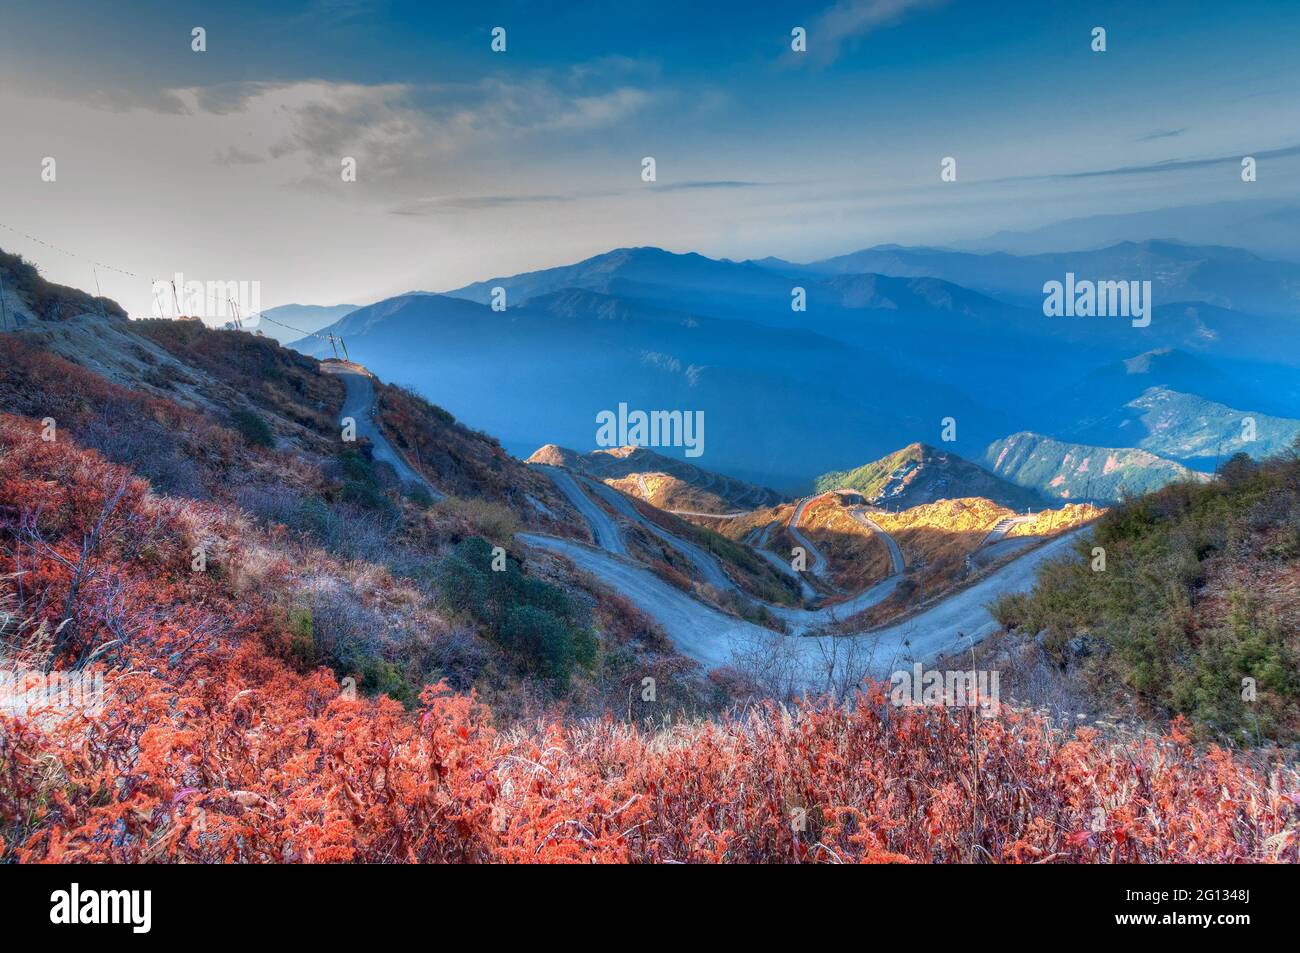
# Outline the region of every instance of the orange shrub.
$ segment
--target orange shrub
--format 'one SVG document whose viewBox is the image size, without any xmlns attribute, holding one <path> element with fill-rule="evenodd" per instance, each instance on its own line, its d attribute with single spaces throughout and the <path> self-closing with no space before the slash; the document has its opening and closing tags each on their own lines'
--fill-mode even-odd
<svg viewBox="0 0 1300 953">
<path fill-rule="evenodd" d="M 1199 750 L 1176 727 L 1168 738 L 1120 743 L 1087 731 L 1055 733 L 1035 716 L 1008 711 L 987 720 L 967 710 L 891 709 L 880 686 L 868 687 L 850 707 L 811 700 L 789 709 L 769 704 L 720 721 L 647 732 L 611 719 L 498 726 L 477 699 L 430 685 L 411 714 L 389 699 L 350 698 L 324 669 L 299 675 L 270 648 L 283 637 L 256 591 L 234 597 L 218 574 L 190 572 L 181 538 L 186 518 L 95 455 L 65 443 L 43 444 L 34 424 L 0 415 L 0 575 L 22 572 L 19 616 L 60 621 L 71 572 L 53 553 L 70 557 L 102 520 L 93 579 L 82 583 L 90 609 L 78 608 L 78 641 L 54 661 L 67 666 L 90 646 L 102 647 L 108 690 L 103 713 L 0 719 L 0 861 L 341 862 L 812 862 L 977 861 L 1236 862 L 1298 859 L 1298 794 L 1294 772 L 1217 749 Z"/>
</svg>

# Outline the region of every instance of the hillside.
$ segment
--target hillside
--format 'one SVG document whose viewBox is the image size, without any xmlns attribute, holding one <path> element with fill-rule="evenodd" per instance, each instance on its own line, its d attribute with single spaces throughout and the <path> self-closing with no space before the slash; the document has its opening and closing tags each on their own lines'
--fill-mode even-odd
<svg viewBox="0 0 1300 953">
<path fill-rule="evenodd" d="M 986 450 L 985 461 L 994 473 L 1013 483 L 1061 500 L 1115 501 L 1154 490 L 1174 481 L 1206 479 L 1203 475 L 1175 462 L 1161 458 L 1145 450 L 1101 447 L 1064 442 L 1031 432 L 1021 432 L 995 442 Z"/>
<path fill-rule="evenodd" d="M 221 576 L 248 608 L 257 589 L 271 626 L 285 638 L 283 656 L 296 667 L 324 666 L 339 676 L 355 676 L 361 689 L 413 704 L 422 685 L 439 679 L 497 702 L 503 716 L 541 709 L 560 701 L 595 712 L 650 670 L 683 711 L 714 707 L 720 699 L 649 621 L 615 594 L 552 556 L 527 552 L 513 537 L 520 529 L 587 541 L 588 527 L 548 479 L 418 396 L 376 380 L 376 408 L 385 436 L 444 497 L 436 503 L 376 458 L 367 439 L 344 445 L 337 424 L 344 388 L 315 361 L 256 334 L 205 328 L 199 322 L 129 321 L 96 313 L 39 319 L 23 300 L 23 332 L 0 334 L 0 413 L 11 415 L 12 441 L 39 440 L 40 420 L 51 420 L 56 444 L 106 481 L 126 479 L 146 513 L 175 513 L 181 538 L 203 543 L 209 574 Z M 20 560 L 35 510 L 12 486 L 0 503 L 0 560 Z M 28 591 L 6 583 L 0 598 L 18 600 L 16 611 L 33 612 Z M 65 471 L 32 464 L 51 487 L 67 481 Z M 492 546 L 504 546 L 509 560 L 496 572 Z M 3 467 L 6 477 L 21 457 L 12 447 Z M 70 500 L 87 491 L 70 486 Z M 53 665 L 70 660 L 56 652 Z"/>
<path fill-rule="evenodd" d="M 1291 452 L 1258 464 L 1241 454 L 1224 465 L 1219 480 L 1209 484 L 1178 483 L 1112 509 L 1097 524 L 1093 540 L 1081 546 L 1087 559 L 1048 566 L 1031 594 L 1006 598 L 995 608 L 999 621 L 1059 661 L 1070 661 L 1074 680 L 1095 705 L 1133 708 L 1147 717 L 1188 716 L 1203 735 L 1253 744 L 1265 739 L 1300 739 L 1300 721 L 1296 716 L 1300 687 L 1300 458 Z M 1104 573 L 1092 569 L 1093 546 L 1105 549 Z"/>
<path fill-rule="evenodd" d="M 623 492 L 642 499 L 663 510 L 721 514 L 777 505 L 783 498 L 774 491 L 702 469 L 678 459 L 668 457 L 643 447 L 620 447 L 580 454 L 551 444 L 538 448 L 526 462 L 567 467 L 613 484 Z"/>
<path fill-rule="evenodd" d="M 1200 460 L 1210 468 L 1240 451 L 1258 459 L 1272 455 L 1289 446 L 1300 431 L 1300 420 L 1271 416 L 1255 411 L 1238 410 L 1204 398 L 1154 386 L 1128 402 L 1120 409 L 1070 433 L 1072 439 L 1096 444 L 1142 448 L 1163 457 L 1186 463 Z"/>
<path fill-rule="evenodd" d="M 964 497 L 982 497 L 1009 508 L 1021 510 L 1042 505 L 1043 499 L 1036 493 L 1007 481 L 951 453 L 920 443 L 915 443 L 877 460 L 851 470 L 826 473 L 816 478 L 815 485 L 818 493 L 840 488 L 854 489 L 862 493 L 867 502 L 893 510 L 903 509 L 944 499 Z"/>
<path fill-rule="evenodd" d="M 257 554 L 261 545 L 222 515 L 185 512 L 71 442 L 42 442 L 35 425 L 0 415 L 1 539 L 9 544 L 17 514 L 41 505 L 40 540 L 56 550 L 78 546 L 97 521 L 96 577 L 112 584 L 113 602 L 103 603 L 100 583 L 82 597 L 68 651 L 108 645 L 118 631 L 132 636 L 100 656 L 108 665 L 105 711 L 93 718 L 51 718 L 0 734 L 0 861 L 65 862 L 875 862 L 996 861 L 1221 862 L 1298 859 L 1291 825 L 1295 772 L 1223 751 L 1200 754 L 1177 729 L 1164 739 L 1109 739 L 1093 730 L 1061 731 L 1039 714 L 1006 708 L 988 718 L 971 708 L 889 708 L 885 686 L 872 687 L 854 706 L 803 699 L 789 707 L 761 703 L 715 721 L 651 728 L 549 715 L 502 726 L 499 713 L 445 682 L 431 684 L 405 707 L 388 697 L 349 692 L 329 670 L 313 666 L 302 633 L 357 607 L 309 615 L 277 603 L 275 593 L 293 563 Z M 217 564 L 231 569 L 196 574 L 188 567 L 193 541 L 232 532 Z M 61 605 L 69 592 L 70 572 L 43 571 L 25 597 Z M 9 643 L 30 653 L 42 640 L 24 624 Z M 386 618 L 389 606 L 367 600 L 364 619 L 372 624 Z M 1143 783 L 1099 787 L 1097 778 L 1130 778 L 1139 769 Z M 370 677 L 387 680 L 391 669 L 377 664 Z M 0 570 L 13 568 L 7 544 Z M 789 823 L 795 807 L 808 826 Z"/>
</svg>

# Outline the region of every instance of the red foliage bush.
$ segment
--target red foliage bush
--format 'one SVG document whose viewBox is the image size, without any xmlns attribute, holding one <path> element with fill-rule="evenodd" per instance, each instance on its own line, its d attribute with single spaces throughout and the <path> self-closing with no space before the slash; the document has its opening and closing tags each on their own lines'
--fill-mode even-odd
<svg viewBox="0 0 1300 953">
<path fill-rule="evenodd" d="M 431 685 L 414 714 L 389 699 L 350 698 L 325 670 L 300 675 L 274 655 L 282 636 L 254 593 L 234 597 L 218 574 L 190 572 L 183 539 L 193 518 L 128 481 L 100 536 L 96 580 L 114 580 L 112 612 L 84 614 L 78 638 L 100 647 L 129 633 L 104 659 L 111 665 L 104 712 L 47 719 L 0 717 L 0 861 L 575 862 L 1296 861 L 1299 841 L 1295 774 L 1217 749 L 1198 750 L 1176 729 L 1168 738 L 1120 743 L 1082 729 L 1070 736 L 1051 730 L 1035 716 L 1008 711 L 996 718 L 938 709 L 891 710 L 877 686 L 848 707 L 812 702 L 789 709 L 771 705 L 715 723 L 648 732 L 610 720 L 498 727 L 477 700 Z M 64 442 L 45 445 L 29 422 L 0 416 L 0 574 L 24 572 L 22 602 L 57 624 L 70 578 L 65 566 L 27 543 L 18 530 L 37 521 L 45 544 L 69 555 L 80 547 L 126 472 Z"/>
</svg>

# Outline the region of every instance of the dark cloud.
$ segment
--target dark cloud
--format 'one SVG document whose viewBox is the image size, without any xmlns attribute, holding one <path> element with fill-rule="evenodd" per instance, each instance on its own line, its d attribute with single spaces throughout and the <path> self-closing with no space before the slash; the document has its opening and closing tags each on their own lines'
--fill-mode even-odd
<svg viewBox="0 0 1300 953">
<path fill-rule="evenodd" d="M 1136 141 L 1150 141 L 1177 137 L 1183 134 L 1187 128 L 1179 128 L 1168 130 L 1156 130 L 1147 135 L 1138 138 Z"/>
</svg>

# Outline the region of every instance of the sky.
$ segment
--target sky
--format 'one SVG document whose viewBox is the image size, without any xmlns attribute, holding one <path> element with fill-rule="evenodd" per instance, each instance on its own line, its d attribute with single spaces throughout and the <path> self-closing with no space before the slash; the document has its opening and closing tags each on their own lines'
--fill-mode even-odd
<svg viewBox="0 0 1300 953">
<path fill-rule="evenodd" d="M 586 2 L 448 3 L 318 0 L 297 3 L 79 2 L 5 0 L 0 49 L 0 247 L 32 258 L 49 278 L 115 296 L 135 316 L 149 313 L 156 278 L 259 282 L 261 305 L 363 303 L 411 290 L 448 290 L 478 279 L 567 263 L 620 246 L 650 245 L 737 259 L 768 255 L 806 261 L 886 242 L 941 245 L 1072 218 L 1249 198 L 1283 202 L 1300 196 L 1300 3 L 1242 1 L 1215 12 L 1210 4 L 844 0 L 828 3 Z M 1260 180 L 1242 184 L 1239 165 L 1242 155 L 1260 156 Z M 956 158 L 956 182 L 940 181 L 943 158 Z M 795 27 L 806 30 L 806 53 L 790 49 Z M 1092 51 L 1094 27 L 1106 29 L 1106 52 Z M 646 156 L 656 159 L 656 181 L 641 179 Z M 191 49 L 196 26 L 206 31 L 206 51 Z M 505 29 L 505 52 L 491 49 L 495 27 Z M 42 180 L 46 157 L 55 159 L 55 181 Z M 343 181 L 342 164 L 356 161 L 356 181 Z"/>
</svg>

